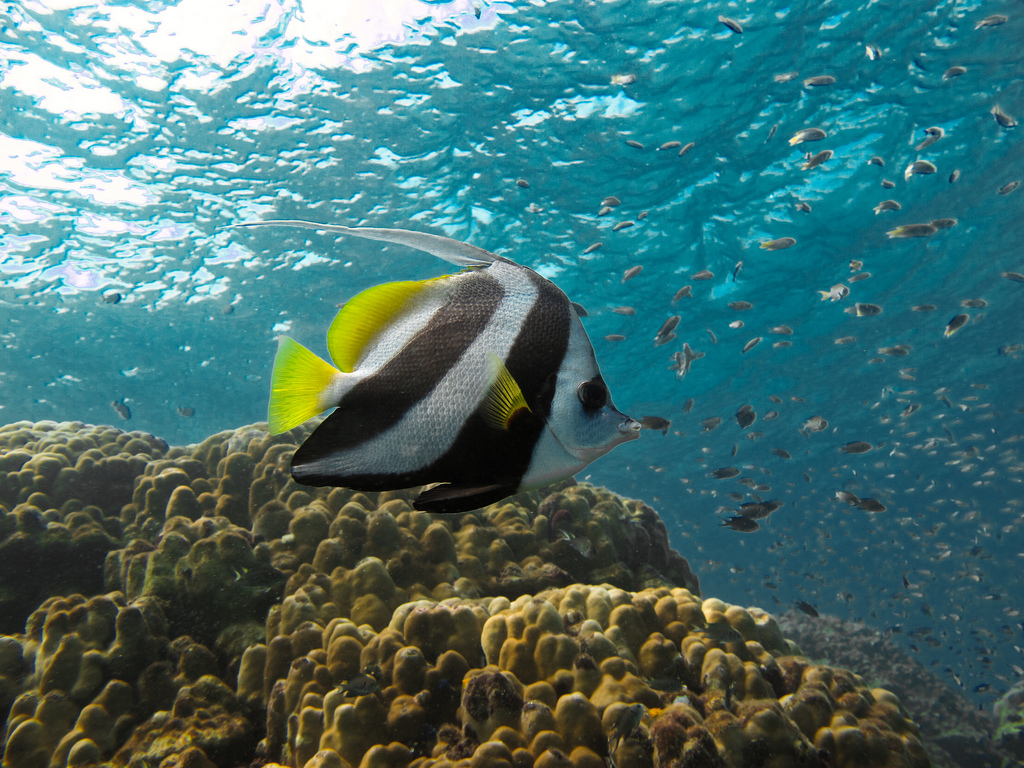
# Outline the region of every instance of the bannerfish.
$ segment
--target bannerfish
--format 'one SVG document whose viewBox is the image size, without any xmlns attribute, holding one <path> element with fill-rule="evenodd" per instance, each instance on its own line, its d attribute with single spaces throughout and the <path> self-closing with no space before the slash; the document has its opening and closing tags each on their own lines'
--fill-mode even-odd
<svg viewBox="0 0 1024 768">
<path fill-rule="evenodd" d="M 380 491 L 427 485 L 414 502 L 416 509 L 432 512 L 462 512 L 490 504 L 522 490 L 536 488 L 570 477 L 617 445 L 638 437 L 642 424 L 615 409 L 589 339 L 566 294 L 532 270 L 479 247 L 437 235 L 394 229 L 336 226 L 294 219 L 241 224 L 291 226 L 399 244 L 424 251 L 465 269 L 455 274 L 424 280 L 386 283 L 363 291 L 345 303 L 328 329 L 327 344 L 333 366 L 285 335 L 281 337 L 273 370 L 268 419 L 271 435 L 284 433 L 326 410 L 335 409 L 296 450 L 291 463 L 291 476 L 300 484 Z"/>
</svg>

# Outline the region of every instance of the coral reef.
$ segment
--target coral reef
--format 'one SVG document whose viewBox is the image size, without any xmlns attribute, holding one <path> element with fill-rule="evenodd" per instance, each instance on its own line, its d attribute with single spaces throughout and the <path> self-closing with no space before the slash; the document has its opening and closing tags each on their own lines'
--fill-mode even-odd
<svg viewBox="0 0 1024 768">
<path fill-rule="evenodd" d="M 997 733 L 997 717 L 977 707 L 960 692 L 952 688 L 880 632 L 862 623 L 847 621 L 825 615 L 814 618 L 790 610 L 777 619 L 786 636 L 795 640 L 809 657 L 825 659 L 860 674 L 873 685 L 892 691 L 920 728 L 921 736 L 935 768 L 998 768 L 1014 764 L 1022 756 L 1013 752 L 1014 742 L 1008 725 L 1005 734 Z M 1013 701 L 1012 691 L 1003 701 Z M 1021 710 L 1018 702 L 1017 718 Z"/>
<path fill-rule="evenodd" d="M 689 768 L 693 766 L 927 766 L 918 731 L 892 692 L 867 686 L 857 675 L 807 661 L 766 612 L 701 598 L 697 578 L 669 544 L 666 528 L 652 508 L 593 486 L 564 483 L 457 516 L 431 515 L 412 509 L 410 492 L 367 493 L 296 485 L 287 466 L 304 429 L 271 438 L 261 424 L 215 435 L 198 445 L 170 448 L 148 434 L 49 422 L 0 428 L 0 547 L 33 545 L 44 568 L 56 543 L 79 547 L 89 575 L 50 583 L 34 596 L 0 640 L 0 717 L 5 717 L 3 768 L 269 764 L 333 768 L 430 767 L 585 768 Z M 17 592 L 26 573 L 11 572 L 4 596 Z M 84 546 L 102 535 L 102 547 Z"/>
</svg>

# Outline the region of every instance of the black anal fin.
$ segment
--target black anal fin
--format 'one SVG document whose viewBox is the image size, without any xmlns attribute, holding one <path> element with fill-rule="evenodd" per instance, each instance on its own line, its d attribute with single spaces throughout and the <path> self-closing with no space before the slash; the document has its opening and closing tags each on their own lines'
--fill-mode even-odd
<svg viewBox="0 0 1024 768">
<path fill-rule="evenodd" d="M 495 485 L 472 487 L 462 487 L 444 484 L 422 491 L 413 503 L 413 507 L 418 510 L 433 513 L 461 513 L 479 508 L 501 500 L 515 493 L 516 487 L 504 485 Z"/>
</svg>

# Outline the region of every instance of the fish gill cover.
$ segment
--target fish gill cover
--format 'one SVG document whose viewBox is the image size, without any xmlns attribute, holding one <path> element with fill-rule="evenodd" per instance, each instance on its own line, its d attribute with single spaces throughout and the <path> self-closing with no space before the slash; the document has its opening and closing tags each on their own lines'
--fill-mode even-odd
<svg viewBox="0 0 1024 768">
<path fill-rule="evenodd" d="M 276 337 L 286 332 L 318 351 L 337 305 L 384 279 L 423 279 L 445 271 L 436 260 L 411 250 L 296 230 L 232 229 L 239 222 L 282 217 L 435 232 L 501 253 L 550 278 L 589 313 L 584 321 L 619 408 L 672 421 L 591 466 L 585 478 L 656 505 L 709 595 L 782 610 L 796 602 L 876 627 L 986 709 L 1021 676 L 1021 479 L 1024 262 L 1020 241 L 1024 80 L 1019 50 L 1024 15 L 1007 3 L 776 3 L 386 2 L 356 11 L 326 3 L 6 3 L 0 58 L 0 419 L 111 422 L 179 445 L 264 418 Z"/>
</svg>

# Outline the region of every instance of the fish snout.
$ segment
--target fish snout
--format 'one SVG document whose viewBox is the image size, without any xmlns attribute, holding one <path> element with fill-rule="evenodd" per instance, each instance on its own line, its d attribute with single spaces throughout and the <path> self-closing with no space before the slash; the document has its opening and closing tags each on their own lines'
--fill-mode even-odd
<svg viewBox="0 0 1024 768">
<path fill-rule="evenodd" d="M 627 416 L 619 423 L 618 430 L 625 440 L 634 439 L 638 437 L 642 426 L 641 422 Z"/>
</svg>

